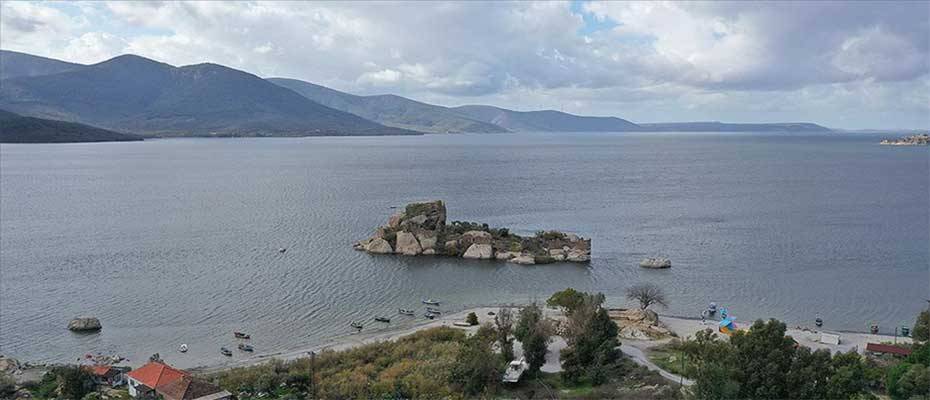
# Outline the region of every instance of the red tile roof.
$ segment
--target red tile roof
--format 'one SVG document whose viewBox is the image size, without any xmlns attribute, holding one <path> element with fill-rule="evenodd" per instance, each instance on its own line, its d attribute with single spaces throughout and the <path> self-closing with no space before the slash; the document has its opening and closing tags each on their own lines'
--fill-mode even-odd
<svg viewBox="0 0 930 400">
<path fill-rule="evenodd" d="M 192 400 L 224 391 L 221 388 L 206 382 L 185 376 L 161 387 L 157 391 L 167 400 Z"/>
<path fill-rule="evenodd" d="M 171 367 L 161 362 L 152 361 L 137 369 L 131 371 L 126 375 L 140 382 L 146 386 L 153 389 L 157 389 L 161 386 L 168 384 L 188 375 L 185 372 Z"/>
<path fill-rule="evenodd" d="M 866 351 L 880 353 L 885 353 L 906 356 L 911 354 L 911 350 L 907 348 L 900 347 L 891 345 L 874 343 L 867 343 L 866 347 Z"/>
<path fill-rule="evenodd" d="M 85 368 L 94 375 L 99 376 L 104 376 L 110 371 L 111 367 L 107 365 L 92 365 L 90 366 L 85 367 Z"/>
</svg>

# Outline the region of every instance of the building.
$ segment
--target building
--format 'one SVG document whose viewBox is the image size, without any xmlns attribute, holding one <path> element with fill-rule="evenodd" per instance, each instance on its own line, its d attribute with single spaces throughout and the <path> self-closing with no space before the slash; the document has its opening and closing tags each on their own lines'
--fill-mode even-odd
<svg viewBox="0 0 930 400">
<path fill-rule="evenodd" d="M 224 400 L 233 398 L 232 394 L 214 385 L 196 378 L 184 371 L 172 367 L 160 361 L 152 361 L 143 366 L 126 374 L 130 395 L 136 398 L 145 399 L 161 397 L 165 400 Z"/>
<path fill-rule="evenodd" d="M 130 370 L 125 367 L 116 367 L 98 364 L 96 365 L 83 366 L 84 369 L 91 373 L 96 384 L 101 385 L 106 385 L 112 387 L 120 386 L 126 383 L 126 373 Z"/>
<path fill-rule="evenodd" d="M 907 348 L 892 345 L 875 343 L 867 343 L 866 348 L 866 352 L 878 355 L 887 354 L 891 354 L 895 356 L 905 357 L 911 354 L 911 350 Z"/>
</svg>

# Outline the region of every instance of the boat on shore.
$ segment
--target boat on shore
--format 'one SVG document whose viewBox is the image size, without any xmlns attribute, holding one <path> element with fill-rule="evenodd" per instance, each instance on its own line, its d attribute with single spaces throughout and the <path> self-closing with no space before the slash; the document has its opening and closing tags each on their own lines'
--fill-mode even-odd
<svg viewBox="0 0 930 400">
<path fill-rule="evenodd" d="M 416 313 L 412 310 L 411 310 L 400 308 L 399 310 L 398 308 L 398 313 L 402 315 L 407 315 L 412 316 Z"/>
<path fill-rule="evenodd" d="M 232 356 L 232 352 L 228 349 L 224 347 L 221 347 L 220 352 L 225 356 L 230 357 Z"/>
<path fill-rule="evenodd" d="M 437 309 L 430 307 L 428 307 L 426 308 L 427 312 L 438 315 L 440 315 L 443 313 L 438 309 Z"/>
<path fill-rule="evenodd" d="M 714 315 L 717 311 L 717 305 L 715 302 L 711 302 L 708 307 L 706 311 L 707 311 L 708 315 Z"/>
<path fill-rule="evenodd" d="M 390 323 L 392 321 L 388 318 L 384 317 L 375 317 L 374 320 L 378 322 L 386 323 Z"/>
<path fill-rule="evenodd" d="M 238 339 L 250 339 L 250 335 L 240 332 L 232 332 L 234 333 L 234 337 Z"/>
<path fill-rule="evenodd" d="M 424 304 L 429 305 L 439 306 L 440 304 L 441 303 L 437 300 L 431 299 L 426 299 L 422 300 L 423 305 Z"/>
<path fill-rule="evenodd" d="M 434 318 L 438 315 L 428 312 L 427 311 L 424 315 L 425 318 L 430 319 L 436 319 Z"/>
<path fill-rule="evenodd" d="M 238 346 L 239 350 L 247 352 L 253 352 L 254 350 L 253 346 L 250 345 L 245 343 L 240 343 Z"/>
</svg>

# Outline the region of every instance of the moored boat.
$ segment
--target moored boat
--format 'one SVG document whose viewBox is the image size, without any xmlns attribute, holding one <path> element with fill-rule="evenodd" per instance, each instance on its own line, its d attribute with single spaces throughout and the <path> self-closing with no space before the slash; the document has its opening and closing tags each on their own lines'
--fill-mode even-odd
<svg viewBox="0 0 930 400">
<path fill-rule="evenodd" d="M 427 312 L 439 315 L 443 313 L 438 309 L 430 307 L 427 307 Z"/>
<path fill-rule="evenodd" d="M 402 315 L 409 315 L 411 316 L 415 314 L 416 313 L 412 310 L 411 310 L 400 308 L 399 310 L 398 308 L 398 313 Z"/>
<path fill-rule="evenodd" d="M 390 323 L 391 320 L 389 318 L 383 317 L 375 317 L 374 320 L 378 322 L 389 323 Z"/>
<path fill-rule="evenodd" d="M 189 349 L 188 345 L 186 344 L 181 344 L 178 349 L 178 351 L 182 353 L 186 353 Z"/>
<path fill-rule="evenodd" d="M 359 322 L 353 322 L 349 325 L 353 328 L 359 330 L 363 329 L 363 324 L 362 324 Z"/>
<path fill-rule="evenodd" d="M 441 303 L 437 300 L 431 299 L 425 299 L 421 301 L 423 304 L 439 306 L 440 304 Z"/>
<path fill-rule="evenodd" d="M 228 349 L 224 347 L 221 347 L 220 351 L 223 355 L 228 357 L 232 356 L 232 352 Z"/>
<path fill-rule="evenodd" d="M 711 302 L 708 307 L 707 310 L 707 311 L 709 315 L 713 315 L 716 313 L 717 309 L 717 305 L 715 302 Z"/>
<path fill-rule="evenodd" d="M 823 326 L 823 322 L 822 318 L 817 317 L 815 320 L 815 324 L 817 327 L 821 327 Z"/>
<path fill-rule="evenodd" d="M 238 339 L 250 339 L 250 335 L 240 332 L 234 332 L 234 337 Z"/>
<path fill-rule="evenodd" d="M 239 350 L 245 351 L 248 352 L 253 352 L 254 350 L 253 346 L 244 343 L 240 343 L 238 346 Z"/>
</svg>

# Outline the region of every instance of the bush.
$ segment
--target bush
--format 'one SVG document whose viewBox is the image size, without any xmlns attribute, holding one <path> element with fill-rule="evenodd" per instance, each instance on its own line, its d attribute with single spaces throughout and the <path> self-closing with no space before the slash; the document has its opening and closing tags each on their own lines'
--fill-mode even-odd
<svg viewBox="0 0 930 400">
<path fill-rule="evenodd" d="M 477 315 L 473 312 L 470 312 L 466 317 L 465 322 L 472 326 L 477 325 L 479 324 Z"/>
<path fill-rule="evenodd" d="M 925 310 L 920 312 L 918 316 L 914 326 L 912 330 L 912 336 L 914 340 L 926 342 L 926 341 L 930 341 L 930 310 Z"/>
</svg>

